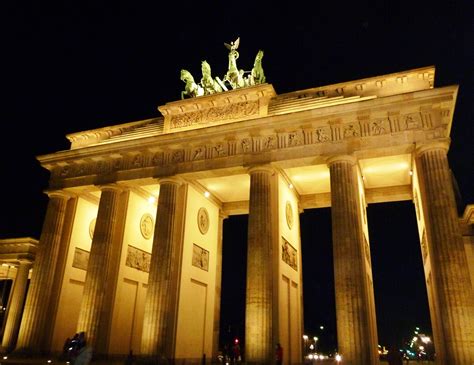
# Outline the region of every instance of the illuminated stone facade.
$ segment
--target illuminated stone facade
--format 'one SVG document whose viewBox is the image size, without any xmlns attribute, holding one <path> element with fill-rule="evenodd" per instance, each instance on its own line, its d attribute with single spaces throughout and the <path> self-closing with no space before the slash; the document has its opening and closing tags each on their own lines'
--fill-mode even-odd
<svg viewBox="0 0 474 365">
<path fill-rule="evenodd" d="M 366 204 L 413 199 L 416 209 L 435 341 L 439 364 L 471 365 L 474 361 L 474 296 L 472 286 L 472 217 L 458 220 L 447 160 L 450 132 L 458 86 L 434 88 L 434 67 L 425 68 L 277 95 L 269 83 L 175 102 L 158 107 L 163 117 L 70 134 L 71 149 L 39 157 L 40 164 L 51 172 L 49 187 L 50 200 L 16 347 L 40 351 L 61 351 L 65 338 L 83 329 L 99 355 L 137 354 L 200 363 L 202 356 L 215 357 L 218 349 L 223 219 L 231 214 L 249 214 L 246 307 L 246 361 L 250 364 L 272 364 L 276 342 L 283 344 L 286 365 L 302 362 L 303 306 L 299 213 L 308 208 L 332 207 L 338 347 L 346 364 L 359 365 L 378 364 L 377 335 Z M 37 293 L 52 293 L 47 303 Z"/>
</svg>

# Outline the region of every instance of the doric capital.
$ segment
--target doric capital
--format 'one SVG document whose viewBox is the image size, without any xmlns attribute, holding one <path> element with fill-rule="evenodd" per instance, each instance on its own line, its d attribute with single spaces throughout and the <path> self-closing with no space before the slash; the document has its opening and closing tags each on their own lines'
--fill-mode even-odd
<svg viewBox="0 0 474 365">
<path fill-rule="evenodd" d="M 166 184 L 170 184 L 178 186 L 181 186 L 184 182 L 181 178 L 173 176 L 169 177 L 160 178 L 157 182 L 161 185 L 159 186 Z"/>
<path fill-rule="evenodd" d="M 357 159 L 354 156 L 350 155 L 336 155 L 338 156 L 333 156 L 329 157 L 326 161 L 327 166 L 329 167 L 333 164 L 335 163 L 342 162 L 351 163 L 349 164 L 354 165 L 357 163 Z"/>
<path fill-rule="evenodd" d="M 448 152 L 451 140 L 449 138 L 445 138 L 445 139 L 438 140 L 433 142 L 417 144 L 415 150 L 415 156 L 417 157 L 421 156 L 425 153 L 432 150 L 442 150 L 446 152 L 447 153 Z"/>
<path fill-rule="evenodd" d="M 63 190 L 47 190 L 43 192 L 46 194 L 47 194 L 50 199 L 54 198 L 65 199 L 63 200 L 68 200 L 72 198 L 76 197 L 76 195 L 70 192 Z"/>
<path fill-rule="evenodd" d="M 120 193 L 128 189 L 126 186 L 117 184 L 115 183 L 111 183 L 113 184 L 109 184 L 99 185 L 97 186 L 102 192 L 107 191 L 114 191 L 112 192 Z"/>
<path fill-rule="evenodd" d="M 274 174 L 276 171 L 276 169 L 270 165 L 261 165 L 257 166 L 253 166 L 247 169 L 247 173 L 250 175 L 257 172 L 265 172 L 270 174 Z"/>
</svg>

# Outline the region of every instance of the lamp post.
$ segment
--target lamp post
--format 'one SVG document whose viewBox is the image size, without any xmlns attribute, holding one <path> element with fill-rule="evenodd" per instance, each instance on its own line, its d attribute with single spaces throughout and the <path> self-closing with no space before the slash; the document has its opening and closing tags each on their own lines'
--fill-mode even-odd
<svg viewBox="0 0 474 365">
<path fill-rule="evenodd" d="M 303 335 L 304 344 L 303 357 L 306 357 L 307 353 L 307 347 L 308 337 L 307 335 Z"/>
</svg>

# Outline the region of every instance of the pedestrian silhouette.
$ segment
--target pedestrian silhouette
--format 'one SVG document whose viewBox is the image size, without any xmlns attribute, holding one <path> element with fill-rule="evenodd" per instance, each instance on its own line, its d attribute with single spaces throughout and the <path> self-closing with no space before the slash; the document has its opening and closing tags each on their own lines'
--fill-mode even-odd
<svg viewBox="0 0 474 365">
<path fill-rule="evenodd" d="M 278 344 L 277 342 L 275 355 L 276 365 L 282 365 L 283 361 L 283 349 L 280 344 L 279 342 Z"/>
</svg>

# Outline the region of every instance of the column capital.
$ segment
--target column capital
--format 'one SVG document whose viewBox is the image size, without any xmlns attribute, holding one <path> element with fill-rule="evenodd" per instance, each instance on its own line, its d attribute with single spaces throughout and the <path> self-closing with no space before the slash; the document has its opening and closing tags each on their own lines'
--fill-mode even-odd
<svg viewBox="0 0 474 365">
<path fill-rule="evenodd" d="M 429 151 L 434 150 L 442 150 L 446 152 L 447 153 L 449 149 L 450 143 L 451 142 L 450 138 L 447 138 L 439 140 L 433 142 L 416 144 L 415 149 L 415 156 L 418 157 Z"/>
<path fill-rule="evenodd" d="M 273 174 L 277 172 L 277 171 L 273 166 L 269 165 L 259 165 L 257 166 L 252 166 L 247 169 L 247 172 L 250 176 L 252 173 L 259 172 L 265 172 Z"/>
<path fill-rule="evenodd" d="M 346 162 L 352 164 L 350 165 L 355 165 L 357 162 L 357 158 L 351 155 L 335 155 L 337 156 L 332 156 L 328 158 L 327 157 L 326 163 L 329 168 L 332 164 L 340 162 Z"/>
<path fill-rule="evenodd" d="M 229 215 L 225 213 L 222 209 L 219 209 L 219 218 L 222 219 L 226 219 L 230 216 Z"/>
<path fill-rule="evenodd" d="M 123 192 L 129 189 L 125 186 L 124 185 L 120 185 L 116 183 L 110 183 L 112 184 L 97 185 L 97 189 L 98 187 L 101 191 L 102 192 L 107 191 L 111 191 L 119 193 Z"/>
<path fill-rule="evenodd" d="M 62 190 L 45 190 L 44 192 L 50 199 L 53 198 L 59 198 L 63 199 L 68 200 L 72 198 L 76 197 L 76 195 L 70 192 L 69 192 Z"/>
<path fill-rule="evenodd" d="M 171 177 L 166 177 L 158 179 L 158 183 L 161 185 L 166 184 L 170 184 L 177 185 L 178 187 L 182 185 L 184 183 L 183 179 L 175 176 L 169 176 Z"/>
</svg>

